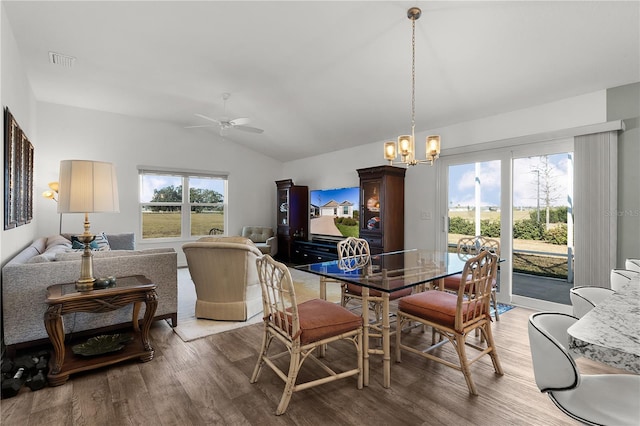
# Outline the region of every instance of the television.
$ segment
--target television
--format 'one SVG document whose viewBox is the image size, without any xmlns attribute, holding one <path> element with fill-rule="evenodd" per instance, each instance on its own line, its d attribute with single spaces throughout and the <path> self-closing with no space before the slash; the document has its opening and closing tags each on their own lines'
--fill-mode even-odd
<svg viewBox="0 0 640 426">
<path fill-rule="evenodd" d="M 309 209 L 310 222 L 309 233 L 313 240 L 319 240 L 338 241 L 350 236 L 359 237 L 359 223 L 360 187 L 343 187 L 345 188 L 321 189 L 311 190 L 309 200 L 310 204 Z"/>
</svg>

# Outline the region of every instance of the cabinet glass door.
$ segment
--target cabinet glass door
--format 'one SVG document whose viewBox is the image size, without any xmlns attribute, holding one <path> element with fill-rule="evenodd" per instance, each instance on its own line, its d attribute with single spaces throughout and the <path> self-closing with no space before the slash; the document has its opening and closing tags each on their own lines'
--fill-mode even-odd
<svg viewBox="0 0 640 426">
<path fill-rule="evenodd" d="M 289 219 L 288 215 L 289 209 L 289 191 L 286 189 L 279 189 L 278 192 L 278 212 L 277 210 L 278 225 L 287 226 L 289 223 Z"/>
<path fill-rule="evenodd" d="M 379 231 L 381 227 L 380 190 L 380 181 L 373 181 L 371 182 L 362 182 L 362 189 L 363 195 L 362 201 L 363 205 L 362 207 L 364 219 L 361 223 L 363 228 L 361 229 L 368 231 Z"/>
</svg>

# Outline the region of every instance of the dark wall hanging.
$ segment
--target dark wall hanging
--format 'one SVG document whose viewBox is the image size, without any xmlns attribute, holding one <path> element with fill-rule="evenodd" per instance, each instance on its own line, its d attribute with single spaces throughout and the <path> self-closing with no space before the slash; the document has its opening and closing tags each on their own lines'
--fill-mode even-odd
<svg viewBox="0 0 640 426">
<path fill-rule="evenodd" d="M 5 126 L 5 150 L 4 154 L 5 164 L 5 173 L 4 177 L 5 187 L 5 213 L 4 230 L 9 229 L 29 223 L 33 216 L 33 178 L 34 150 L 33 146 L 15 120 L 9 109 L 5 108 L 4 118 Z"/>
</svg>

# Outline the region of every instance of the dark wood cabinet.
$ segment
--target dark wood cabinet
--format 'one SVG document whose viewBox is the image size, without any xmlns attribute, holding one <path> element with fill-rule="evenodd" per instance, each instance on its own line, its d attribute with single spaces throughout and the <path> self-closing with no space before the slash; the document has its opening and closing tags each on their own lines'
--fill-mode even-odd
<svg viewBox="0 0 640 426">
<path fill-rule="evenodd" d="M 290 262 L 292 258 L 292 243 L 294 238 L 304 238 L 308 235 L 309 213 L 309 191 L 307 186 L 303 186 L 295 185 L 291 179 L 275 181 L 277 188 L 277 228 L 278 250 L 277 258 L 281 261 Z"/>
<path fill-rule="evenodd" d="M 404 249 L 404 182 L 406 169 L 392 166 L 378 166 L 357 170 L 360 180 L 360 237 L 368 241 L 372 254 L 376 254 Z"/>
<path fill-rule="evenodd" d="M 337 243 L 308 241 L 297 239 L 293 242 L 292 257 L 292 262 L 296 264 L 308 264 L 336 260 L 338 260 Z"/>
</svg>

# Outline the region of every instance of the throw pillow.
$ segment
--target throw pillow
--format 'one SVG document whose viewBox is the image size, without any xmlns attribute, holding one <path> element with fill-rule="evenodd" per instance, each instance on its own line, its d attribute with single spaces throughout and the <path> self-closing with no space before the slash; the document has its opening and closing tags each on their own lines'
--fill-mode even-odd
<svg viewBox="0 0 640 426">
<path fill-rule="evenodd" d="M 100 251 L 109 251 L 111 250 L 110 245 L 105 233 L 101 232 L 101 233 L 97 234 L 95 239 L 94 241 L 97 245 L 97 250 Z"/>
<path fill-rule="evenodd" d="M 95 239 L 90 243 L 91 250 L 98 251 L 110 251 L 110 246 L 104 232 L 103 232 L 96 235 Z M 72 249 L 75 251 L 84 251 L 84 244 L 77 239 L 79 238 L 75 235 L 71 237 L 72 245 Z"/>
</svg>

